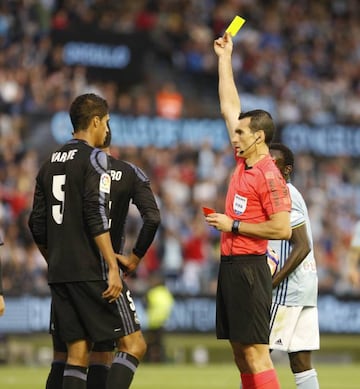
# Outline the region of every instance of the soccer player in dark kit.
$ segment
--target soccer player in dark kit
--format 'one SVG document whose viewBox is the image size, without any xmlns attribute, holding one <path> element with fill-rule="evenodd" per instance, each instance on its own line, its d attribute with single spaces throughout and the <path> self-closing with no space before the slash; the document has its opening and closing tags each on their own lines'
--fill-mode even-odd
<svg viewBox="0 0 360 389">
<path fill-rule="evenodd" d="M 109 155 L 111 166 L 110 175 L 112 180 L 110 198 L 110 233 L 113 246 L 116 252 L 123 253 L 123 247 L 125 243 L 125 224 L 128 213 L 130 201 L 136 206 L 141 216 L 143 223 L 141 227 L 133 250 L 135 254 L 134 261 L 144 256 L 152 243 L 160 223 L 160 213 L 147 176 L 141 169 L 132 164 L 115 158 Z M 122 293 L 125 297 L 121 307 L 124 323 L 124 334 L 121 340 L 121 347 L 118 351 L 135 355 L 140 361 L 146 350 L 135 307 L 130 291 L 123 279 L 123 289 Z M 91 351 L 87 379 L 87 389 L 105 388 L 110 365 L 113 361 L 114 339 L 95 343 Z M 45 389 L 62 389 L 62 378 L 66 360 L 67 352 L 66 344 L 61 339 L 57 331 L 52 331 L 54 358 Z M 111 133 L 110 128 L 105 141 L 101 149 L 109 154 L 109 147 L 111 140 Z"/>
<path fill-rule="evenodd" d="M 135 270 L 140 260 L 135 253 L 128 257 L 114 253 L 109 230 L 109 202 L 111 183 L 111 175 L 107 153 L 95 148 L 103 145 L 109 130 L 108 125 L 109 117 L 108 106 L 105 100 L 94 94 L 85 94 L 76 98 L 70 106 L 70 117 L 74 128 L 73 139 L 51 155 L 50 159 L 42 166 L 37 176 L 33 207 L 29 221 L 29 225 L 35 241 L 48 263 L 48 280 L 52 296 L 53 320 L 52 324 L 67 346 L 67 358 L 63 379 L 63 389 L 85 389 L 88 363 L 88 354 L 93 343 L 114 339 L 119 351 L 122 346 L 121 339 L 127 334 L 123 324 L 122 307 L 127 296 L 123 294 L 123 284 L 120 276 L 119 265 L 128 273 Z M 110 369 L 107 385 L 108 389 L 124 389 L 129 387 L 140 359 L 146 348 L 144 341 L 144 347 L 139 352 L 139 356 L 120 351 L 116 353 Z"/>
</svg>

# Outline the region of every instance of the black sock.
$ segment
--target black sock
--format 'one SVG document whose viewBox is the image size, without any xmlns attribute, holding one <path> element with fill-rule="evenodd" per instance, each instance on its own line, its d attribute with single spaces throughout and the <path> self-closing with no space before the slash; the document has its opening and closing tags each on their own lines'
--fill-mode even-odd
<svg viewBox="0 0 360 389">
<path fill-rule="evenodd" d="M 53 361 L 51 367 L 46 383 L 46 389 L 62 389 L 62 383 L 63 375 L 65 367 L 65 362 L 55 361 Z"/>
<path fill-rule="evenodd" d="M 139 362 L 136 358 L 124 352 L 117 352 L 114 359 L 109 371 L 107 383 L 107 389 L 127 389 L 129 388 Z"/>
<path fill-rule="evenodd" d="M 105 365 L 97 364 L 91 364 L 88 369 L 87 378 L 87 389 L 98 389 L 105 388 L 106 386 L 107 378 L 109 370 L 109 367 Z"/>
<path fill-rule="evenodd" d="M 77 366 L 66 364 L 64 371 L 63 382 L 63 384 L 62 389 L 86 389 L 87 368 L 85 367 Z"/>
</svg>

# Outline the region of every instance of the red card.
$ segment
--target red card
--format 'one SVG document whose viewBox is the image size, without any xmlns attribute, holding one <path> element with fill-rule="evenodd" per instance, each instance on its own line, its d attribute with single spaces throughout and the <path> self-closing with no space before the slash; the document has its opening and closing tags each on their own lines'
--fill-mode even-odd
<svg viewBox="0 0 360 389">
<path fill-rule="evenodd" d="M 204 215 L 207 216 L 212 213 L 216 213 L 216 210 L 215 210 L 211 208 L 206 207 L 202 207 Z"/>
</svg>

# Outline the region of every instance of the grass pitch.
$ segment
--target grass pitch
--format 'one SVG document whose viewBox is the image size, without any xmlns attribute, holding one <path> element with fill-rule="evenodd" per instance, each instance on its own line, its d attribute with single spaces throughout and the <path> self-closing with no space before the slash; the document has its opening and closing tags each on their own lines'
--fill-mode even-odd
<svg viewBox="0 0 360 389">
<path fill-rule="evenodd" d="M 234 365 L 227 363 L 225 364 L 211 364 L 203 366 L 198 366 L 190 364 L 167 364 L 163 365 L 143 364 L 140 365 L 133 382 L 132 389 L 239 389 L 239 376 Z M 48 367 L 0 366 L 0 389 L 44 389 L 46 378 L 48 372 Z M 360 380 L 360 364 L 316 364 L 321 389 L 358 389 Z M 291 389 L 295 388 L 294 380 L 287 365 L 283 364 L 276 366 L 282 389 Z"/>
<path fill-rule="evenodd" d="M 167 334 L 166 339 L 166 346 L 169 363 L 159 365 L 142 363 L 139 367 L 134 379 L 131 389 L 239 389 L 240 378 L 232 359 L 230 347 L 227 341 L 218 341 L 213 334 Z M 360 389 L 360 335 L 354 335 L 321 335 L 321 350 L 314 353 L 313 357 L 314 365 L 317 370 L 321 389 Z M 4 365 L 0 365 L 0 389 L 44 389 L 46 380 L 50 365 L 50 359 L 38 366 L 33 365 L 29 366 L 20 363 Z M 48 334 L 32 335 L 27 338 L 18 338 L 10 339 L 10 343 L 14 342 L 22 353 L 31 346 L 34 351 L 44 347 L 51 351 L 51 342 Z M 281 384 L 282 389 L 295 389 L 294 379 L 289 367 L 286 354 L 282 359 L 276 360 L 274 354 L 274 362 Z M 199 346 L 205 346 L 209 352 L 209 364 L 199 365 L 192 363 L 192 352 Z"/>
</svg>

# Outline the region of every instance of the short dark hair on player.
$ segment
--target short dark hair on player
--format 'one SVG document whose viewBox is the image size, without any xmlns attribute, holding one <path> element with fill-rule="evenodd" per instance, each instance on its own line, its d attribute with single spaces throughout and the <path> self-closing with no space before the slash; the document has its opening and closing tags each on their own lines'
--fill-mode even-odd
<svg viewBox="0 0 360 389">
<path fill-rule="evenodd" d="M 294 167 L 294 155 L 290 148 L 289 148 L 285 145 L 281 143 L 271 143 L 270 148 L 270 150 L 277 150 L 281 152 L 283 156 L 284 160 L 284 163 L 286 166 L 289 165 L 292 167 Z"/>
<path fill-rule="evenodd" d="M 259 109 L 253 110 L 245 112 L 241 112 L 238 118 L 240 120 L 249 117 L 250 119 L 250 124 L 249 126 L 252 132 L 263 130 L 265 135 L 265 143 L 269 146 L 275 134 L 276 128 L 274 122 L 271 115 L 266 111 Z"/>
<path fill-rule="evenodd" d="M 69 112 L 71 121 L 73 126 L 74 132 L 81 130 L 85 130 L 89 126 L 91 119 L 95 116 L 99 116 L 100 120 L 109 113 L 109 108 L 106 100 L 97 95 L 92 93 L 80 95 L 74 99 L 70 107 L 70 111 Z"/>
</svg>

